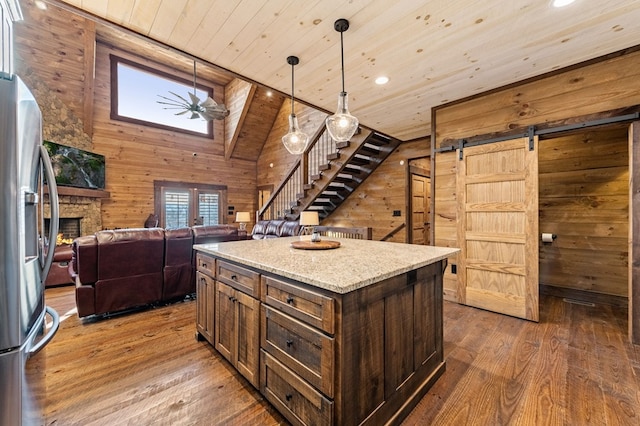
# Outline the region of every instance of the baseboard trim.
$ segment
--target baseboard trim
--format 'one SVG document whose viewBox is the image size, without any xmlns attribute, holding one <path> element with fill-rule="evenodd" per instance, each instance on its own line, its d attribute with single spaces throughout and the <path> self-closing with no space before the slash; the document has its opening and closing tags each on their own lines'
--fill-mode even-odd
<svg viewBox="0 0 640 426">
<path fill-rule="evenodd" d="M 628 298 L 626 297 L 591 292 L 582 290 L 565 288 L 549 285 L 539 284 L 539 291 L 540 294 L 558 297 L 596 304 L 605 304 L 628 309 Z"/>
</svg>

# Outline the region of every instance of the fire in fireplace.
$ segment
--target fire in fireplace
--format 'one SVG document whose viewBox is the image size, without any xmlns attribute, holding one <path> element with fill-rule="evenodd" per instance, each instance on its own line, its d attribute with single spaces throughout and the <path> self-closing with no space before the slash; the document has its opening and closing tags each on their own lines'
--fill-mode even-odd
<svg viewBox="0 0 640 426">
<path fill-rule="evenodd" d="M 69 244 L 77 237 L 81 236 L 81 232 L 80 225 L 81 218 L 59 218 L 59 229 L 58 236 L 56 242 L 57 245 L 64 244 Z M 50 219 L 45 219 L 45 235 L 49 234 Z"/>
</svg>

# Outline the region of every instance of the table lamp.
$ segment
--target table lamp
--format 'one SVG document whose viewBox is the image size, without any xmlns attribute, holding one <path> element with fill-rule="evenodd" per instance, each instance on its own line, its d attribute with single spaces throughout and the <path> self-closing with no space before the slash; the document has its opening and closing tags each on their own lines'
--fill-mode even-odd
<svg viewBox="0 0 640 426">
<path fill-rule="evenodd" d="M 316 242 L 321 240 L 318 234 L 314 232 L 314 226 L 319 225 L 319 219 L 318 212 L 312 211 L 302 211 L 300 217 L 300 224 L 303 228 L 302 235 L 307 235 L 311 234 L 311 241 Z"/>
<path fill-rule="evenodd" d="M 242 231 L 246 231 L 246 223 L 250 222 L 250 213 L 248 212 L 240 212 L 240 211 L 236 213 L 236 217 L 235 221 L 239 223 L 239 230 Z"/>
</svg>

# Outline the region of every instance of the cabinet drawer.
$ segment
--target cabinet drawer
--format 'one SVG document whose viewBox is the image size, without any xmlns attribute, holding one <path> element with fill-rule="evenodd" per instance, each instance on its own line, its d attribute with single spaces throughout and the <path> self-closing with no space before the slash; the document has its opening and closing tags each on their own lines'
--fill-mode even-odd
<svg viewBox="0 0 640 426">
<path fill-rule="evenodd" d="M 260 274 L 240 266 L 235 265 L 224 261 L 218 260 L 217 263 L 217 279 L 234 288 L 259 300 L 259 280 Z"/>
<path fill-rule="evenodd" d="M 196 264 L 197 270 L 206 274 L 211 277 L 215 277 L 215 260 L 214 258 L 198 252 L 196 256 Z"/>
<path fill-rule="evenodd" d="M 334 397 L 334 339 L 319 331 L 281 312 L 263 304 L 262 308 L 261 331 L 261 347 L 293 371 L 330 398 Z"/>
<path fill-rule="evenodd" d="M 334 301 L 332 298 L 268 276 L 262 276 L 262 298 L 263 302 L 294 317 L 322 330 L 330 334 L 334 334 Z"/>
<path fill-rule="evenodd" d="M 261 351 L 261 392 L 293 425 L 332 425 L 333 411 L 333 402 L 325 397 L 265 351 Z"/>
</svg>

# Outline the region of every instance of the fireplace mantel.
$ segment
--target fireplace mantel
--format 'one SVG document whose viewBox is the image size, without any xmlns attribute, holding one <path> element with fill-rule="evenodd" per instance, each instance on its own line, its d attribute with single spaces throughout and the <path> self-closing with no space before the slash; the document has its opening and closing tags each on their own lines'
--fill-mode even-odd
<svg viewBox="0 0 640 426">
<path fill-rule="evenodd" d="M 108 191 L 92 189 L 71 187 L 65 186 L 58 186 L 58 195 L 74 196 L 92 198 L 110 198 L 110 194 Z M 44 193 L 48 195 L 48 186 L 44 185 Z"/>
</svg>

